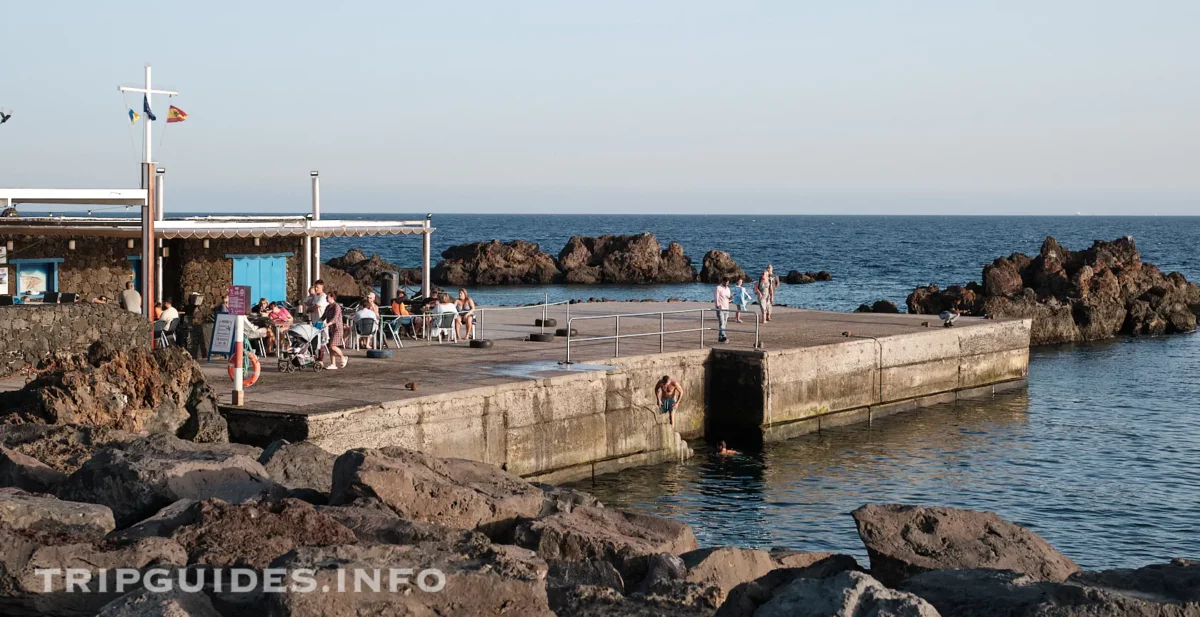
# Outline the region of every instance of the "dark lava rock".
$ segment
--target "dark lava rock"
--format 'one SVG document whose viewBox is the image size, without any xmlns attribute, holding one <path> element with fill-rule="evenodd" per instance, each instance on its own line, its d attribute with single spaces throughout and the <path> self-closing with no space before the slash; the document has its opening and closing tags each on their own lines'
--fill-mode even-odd
<svg viewBox="0 0 1200 617">
<path fill-rule="evenodd" d="M 791 270 L 784 278 L 784 282 L 791 284 L 807 284 L 832 280 L 832 275 L 827 271 L 822 270 L 817 272 L 803 272 L 796 270 Z"/>
<path fill-rule="evenodd" d="M 540 250 L 537 244 L 519 240 L 503 243 L 498 240 L 453 246 L 442 253 L 443 260 L 436 265 L 431 274 L 434 281 L 440 284 L 458 286 L 482 285 L 550 284 L 562 282 L 563 276 L 552 256 Z"/>
<path fill-rule="evenodd" d="M 462 529 L 476 529 L 494 538 L 507 534 L 520 518 L 535 518 L 543 510 L 544 492 L 523 480 L 489 464 L 461 459 L 443 459 L 397 447 L 377 449 L 356 449 L 345 452 L 335 461 L 330 504 L 347 506 L 359 499 L 377 499 L 400 516 L 409 520 L 433 522 Z"/>
<path fill-rule="evenodd" d="M 336 456 L 309 442 L 290 443 L 284 440 L 277 440 L 264 449 L 258 460 L 264 467 L 274 481 L 289 489 L 298 490 L 308 490 L 323 495 L 322 501 L 328 502 L 328 495 L 331 490 L 333 469 Z"/>
<path fill-rule="evenodd" d="M 378 254 L 367 257 L 360 249 L 352 248 L 344 256 L 331 259 L 326 262 L 327 266 L 340 270 L 350 275 L 359 286 L 359 291 L 347 295 L 364 295 L 377 286 L 381 284 L 383 274 L 387 272 L 396 272 L 399 276 L 399 282 L 420 283 L 422 275 L 420 268 L 402 268 L 388 262 Z"/>
<path fill-rule="evenodd" d="M 167 591 L 152 592 L 144 588 L 124 595 L 103 607 L 95 617 L 222 617 L 213 606 L 212 602 L 204 591 L 186 592 L 175 587 Z"/>
<path fill-rule="evenodd" d="M 800 579 L 824 579 L 847 571 L 861 571 L 860 567 L 852 557 L 846 555 L 826 553 L 809 553 L 780 549 L 772 549 L 773 559 L 782 566 L 756 579 L 737 585 L 728 593 L 727 598 L 716 613 L 717 617 L 753 617 L 759 606 L 770 600 L 778 589 Z"/>
<path fill-rule="evenodd" d="M 881 581 L 893 586 L 918 573 L 932 570 L 978 568 L 1005 569 L 1029 575 L 1037 580 L 1059 582 L 1079 571 L 1079 567 L 1038 535 L 1018 525 L 1003 520 L 993 513 L 940 507 L 925 507 L 890 504 L 878 505 L 870 504 L 851 512 L 870 557 L 872 574 Z"/>
<path fill-rule="evenodd" d="M 110 428 L 75 425 L 18 424 L 14 425 L 0 425 L 0 445 L 35 459 L 64 474 L 71 474 L 101 449 L 108 446 L 120 446 L 138 438 L 134 434 Z"/>
<path fill-rule="evenodd" d="M 0 446 L 0 487 L 13 487 L 27 491 L 38 493 L 54 493 L 66 478 L 65 474 L 44 464 L 36 459 L 16 451 Z"/>
<path fill-rule="evenodd" d="M 167 432 L 191 440 L 209 442 L 228 442 L 228 433 L 225 420 L 219 413 L 215 394 L 206 382 L 198 364 L 184 349 L 174 346 L 153 351 L 142 348 L 113 352 L 96 343 L 88 354 L 56 354 L 43 363 L 36 378 L 19 391 L 0 393 L 0 406 L 5 416 L 4 423 L 79 424 L 129 431 Z"/>
<path fill-rule="evenodd" d="M 916 289 L 908 298 L 909 313 L 937 314 L 950 308 L 961 308 L 967 315 L 1027 318 L 1033 319 L 1032 343 L 1036 345 L 1110 338 L 1119 334 L 1165 334 L 1194 331 L 1200 309 L 1200 287 L 1177 272 L 1164 274 L 1153 264 L 1142 262 L 1133 239 L 1127 236 L 1110 242 L 1095 241 L 1089 249 L 1073 252 L 1064 248 L 1052 237 L 1046 238 L 1038 254 L 1032 257 L 1017 253 L 995 260 L 983 269 L 983 286 L 973 283 L 964 287 L 952 286 L 943 291 L 934 286 Z"/>
<path fill-rule="evenodd" d="M 697 280 L 697 272 L 679 244 L 671 243 L 664 251 L 654 235 L 646 232 L 638 235 L 626 236 L 572 237 L 559 254 L 558 261 L 568 283 L 584 284 L 607 283 L 636 284 L 671 283 L 689 283 Z"/>
<path fill-rule="evenodd" d="M 938 612 L 926 601 L 913 594 L 888 588 L 867 574 L 855 571 L 847 571 L 825 578 L 799 578 L 776 589 L 773 596 L 756 609 L 755 617 L 812 617 L 874 615 L 897 617 L 939 617 Z"/>
<path fill-rule="evenodd" d="M 42 533 L 74 536 L 99 540 L 116 527 L 111 509 L 100 505 L 63 501 L 47 495 L 37 495 L 13 488 L 0 489 L 0 524 L 17 531 L 25 530 Z"/>
<path fill-rule="evenodd" d="M 898 314 L 900 311 L 896 304 L 886 300 L 878 300 L 871 305 L 862 304 L 853 312 L 860 313 Z"/>
<path fill-rule="evenodd" d="M 108 447 L 101 450 L 70 476 L 59 491 L 59 498 L 105 505 L 112 509 L 119 528 L 128 526 L 152 515 L 161 509 L 181 499 L 201 499 L 218 498 L 235 504 L 283 491 L 256 460 L 259 450 L 236 444 L 198 444 L 177 439 L 165 434 L 155 434 L 117 447 Z"/>
<path fill-rule="evenodd" d="M 702 267 L 699 274 L 699 282 L 718 284 L 723 280 L 728 280 L 732 283 L 739 279 L 748 279 L 746 272 L 733 260 L 728 252 L 716 250 L 711 250 L 703 256 Z"/>
</svg>

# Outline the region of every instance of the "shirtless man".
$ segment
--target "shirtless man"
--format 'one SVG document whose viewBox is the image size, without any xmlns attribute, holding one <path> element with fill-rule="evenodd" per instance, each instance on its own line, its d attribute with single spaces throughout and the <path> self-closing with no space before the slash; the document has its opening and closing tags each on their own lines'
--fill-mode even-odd
<svg viewBox="0 0 1200 617">
<path fill-rule="evenodd" d="M 668 413 L 670 424 L 674 427 L 674 413 L 677 409 L 683 398 L 684 393 L 679 383 L 668 376 L 664 375 L 657 383 L 654 389 L 655 397 L 660 413 Z"/>
<path fill-rule="evenodd" d="M 721 456 L 731 456 L 739 454 L 739 452 L 735 450 L 727 448 L 725 441 L 721 441 L 717 448 L 717 454 Z"/>
</svg>

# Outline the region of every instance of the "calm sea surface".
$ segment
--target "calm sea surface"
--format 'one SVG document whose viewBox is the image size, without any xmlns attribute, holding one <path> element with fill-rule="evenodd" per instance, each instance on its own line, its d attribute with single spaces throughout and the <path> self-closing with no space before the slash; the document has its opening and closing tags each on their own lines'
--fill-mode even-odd
<svg viewBox="0 0 1200 617">
<path fill-rule="evenodd" d="M 779 546 L 848 552 L 866 559 L 847 512 L 869 501 L 937 504 L 990 510 L 1035 530 L 1086 568 L 1136 566 L 1177 556 L 1200 556 L 1200 336 L 1189 335 L 1037 349 L 1032 353 L 1028 393 L 942 406 L 766 446 L 763 452 L 722 459 L 700 444 L 692 461 L 632 470 L 577 484 L 610 505 L 675 517 L 693 524 L 702 545 Z M 1035 253 L 1047 234 L 1071 249 L 1085 248 L 1094 240 L 1133 235 L 1145 260 L 1200 281 L 1200 218 L 1130 217 L 848 217 L 526 216 L 436 215 L 435 253 L 455 243 L 494 239 L 530 239 L 555 255 L 570 236 L 651 231 L 663 242 L 679 241 L 697 265 L 706 249 L 725 249 L 752 274 L 773 262 L 778 270 L 830 270 L 835 281 L 780 289 L 781 302 L 810 308 L 846 310 L 883 297 L 901 304 L 913 287 L 932 282 L 944 285 L 978 279 L 983 264 L 1014 251 Z M 712 298 L 707 285 L 680 286 L 508 288 L 474 291 L 483 304 L 531 302 L 547 292 L 553 298 Z M 327 240 L 324 251 L 328 257 L 357 245 L 403 266 L 419 266 L 420 241 L 410 238 Z"/>
</svg>

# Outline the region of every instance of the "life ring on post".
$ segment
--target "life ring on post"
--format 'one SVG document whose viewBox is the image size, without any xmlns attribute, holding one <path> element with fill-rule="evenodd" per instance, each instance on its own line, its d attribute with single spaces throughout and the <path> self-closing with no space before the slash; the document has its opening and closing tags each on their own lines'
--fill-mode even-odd
<svg viewBox="0 0 1200 617">
<path fill-rule="evenodd" d="M 256 383 L 261 374 L 261 366 L 256 354 L 249 353 L 247 356 L 250 362 L 250 367 L 242 367 L 246 375 L 242 381 L 243 388 L 249 387 Z M 236 380 L 235 358 L 231 357 L 228 364 L 228 373 L 231 380 Z"/>
</svg>

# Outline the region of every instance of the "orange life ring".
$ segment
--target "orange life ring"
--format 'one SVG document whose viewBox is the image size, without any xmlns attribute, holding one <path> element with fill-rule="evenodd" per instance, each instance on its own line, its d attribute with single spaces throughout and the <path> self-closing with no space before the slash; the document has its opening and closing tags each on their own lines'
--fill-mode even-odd
<svg viewBox="0 0 1200 617">
<path fill-rule="evenodd" d="M 256 355 L 252 353 L 247 353 L 250 363 L 250 367 L 243 367 L 243 371 L 247 374 L 242 382 L 243 388 L 251 386 L 259 379 L 261 372 L 261 365 Z M 228 364 L 228 373 L 231 380 L 235 380 L 235 358 L 231 357 Z"/>
</svg>

